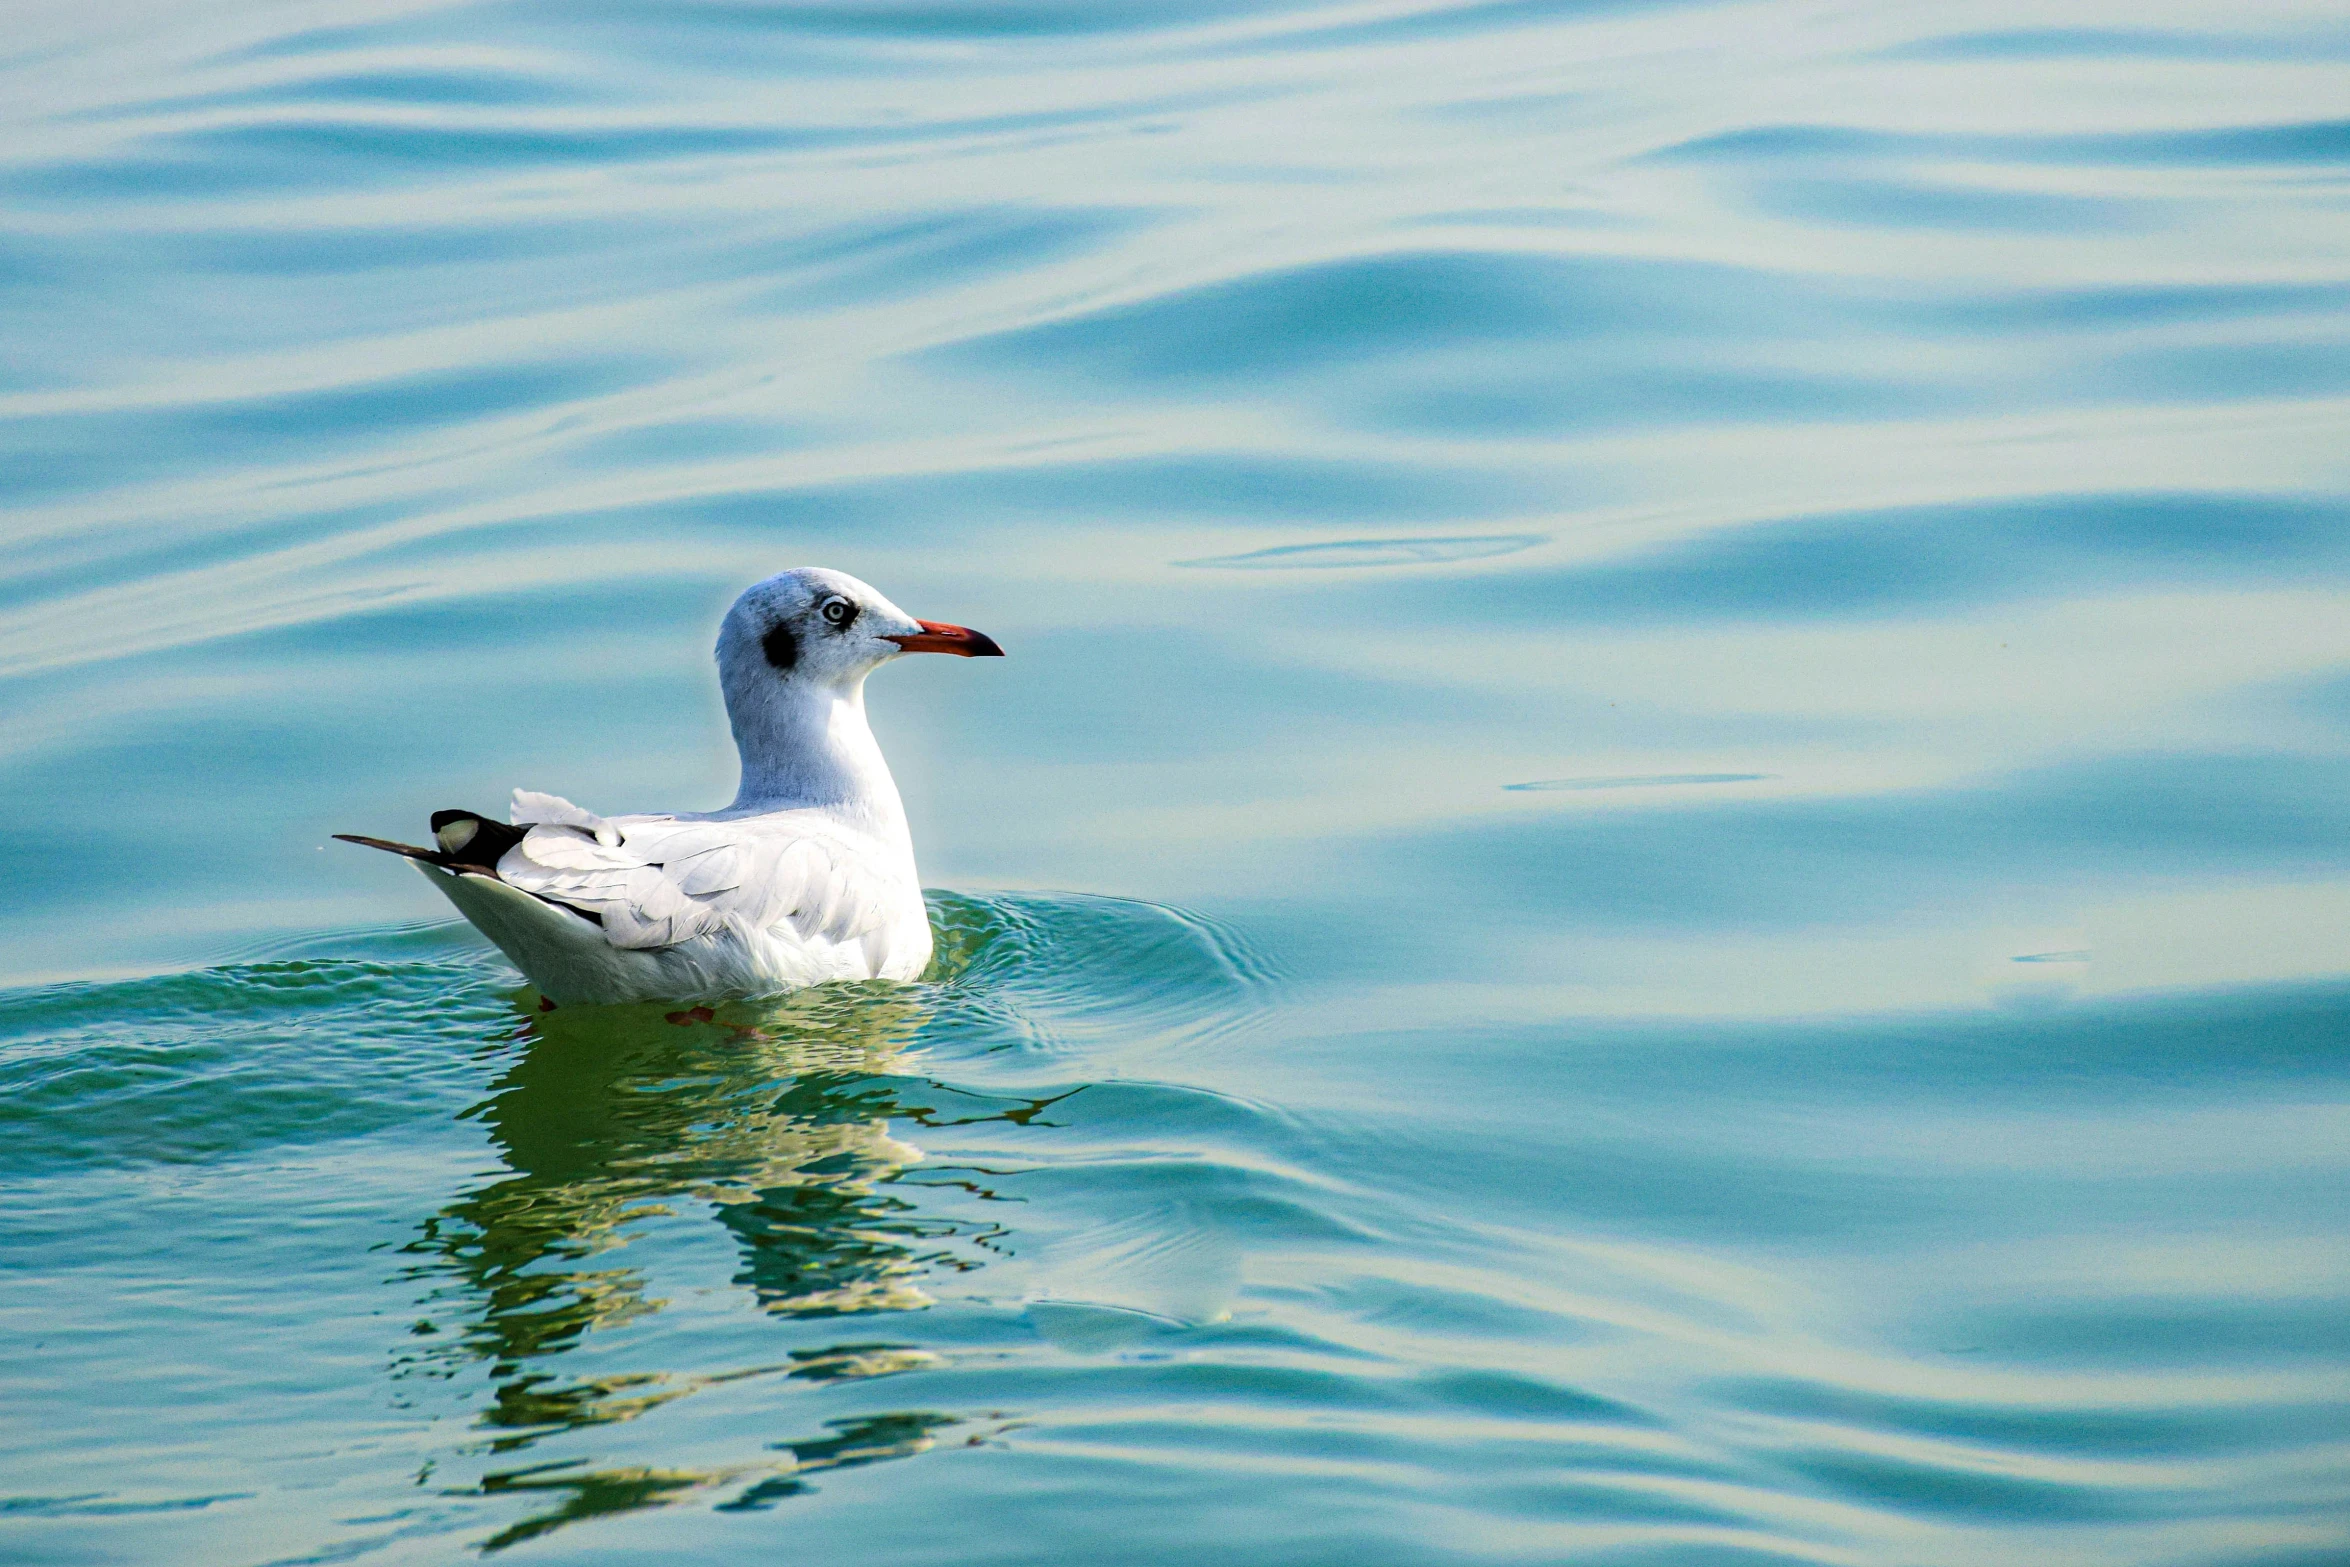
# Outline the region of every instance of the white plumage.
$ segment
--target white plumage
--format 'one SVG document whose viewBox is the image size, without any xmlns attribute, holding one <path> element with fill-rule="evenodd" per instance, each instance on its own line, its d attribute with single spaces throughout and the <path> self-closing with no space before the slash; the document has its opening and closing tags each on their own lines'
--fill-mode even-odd
<svg viewBox="0 0 2350 1567">
<path fill-rule="evenodd" d="M 832 980 L 915 979 L 928 966 L 933 944 L 902 804 L 864 715 L 863 682 L 874 667 L 908 651 L 999 655 L 991 639 L 961 627 L 913 620 L 867 585 L 837 572 L 802 567 L 753 586 L 727 613 L 716 654 L 742 767 L 738 799 L 722 812 L 601 816 L 554 795 L 515 789 L 510 817 L 520 836 L 455 812 L 436 819 L 437 851 L 356 839 L 403 853 L 548 996 L 566 1002 L 698 999 L 779 992 Z M 481 847 L 506 843 L 491 864 Z"/>
</svg>

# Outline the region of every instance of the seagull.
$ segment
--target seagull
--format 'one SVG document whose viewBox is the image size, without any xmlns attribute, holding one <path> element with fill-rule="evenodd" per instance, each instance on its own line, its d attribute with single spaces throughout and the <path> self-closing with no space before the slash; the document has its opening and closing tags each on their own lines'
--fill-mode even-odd
<svg viewBox="0 0 2350 1567">
<path fill-rule="evenodd" d="M 864 681 L 879 665 L 910 652 L 1002 657 L 992 638 L 962 626 L 912 619 L 865 582 L 828 568 L 791 568 L 748 588 L 724 616 L 715 650 L 720 682 L 741 765 L 736 800 L 717 812 L 601 816 L 554 795 L 516 788 L 507 824 L 461 809 L 432 814 L 433 849 L 357 835 L 335 837 L 407 857 L 552 1002 L 598 1004 L 776 994 L 834 980 L 917 979 L 934 948 L 902 801 L 864 713 Z"/>
</svg>

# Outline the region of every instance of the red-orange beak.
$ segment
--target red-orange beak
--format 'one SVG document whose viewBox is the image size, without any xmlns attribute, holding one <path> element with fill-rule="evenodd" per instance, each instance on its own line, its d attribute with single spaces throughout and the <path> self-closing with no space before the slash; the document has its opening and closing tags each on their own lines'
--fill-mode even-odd
<svg viewBox="0 0 2350 1567">
<path fill-rule="evenodd" d="M 886 636 L 908 652 L 944 653 L 967 657 L 1004 657 L 1002 648 L 986 634 L 962 626 L 919 620 L 922 631 L 916 634 Z"/>
</svg>

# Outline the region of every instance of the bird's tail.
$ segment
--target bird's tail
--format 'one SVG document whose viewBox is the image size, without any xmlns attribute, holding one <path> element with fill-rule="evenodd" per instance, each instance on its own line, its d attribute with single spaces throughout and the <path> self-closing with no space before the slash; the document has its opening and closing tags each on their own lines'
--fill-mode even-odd
<svg viewBox="0 0 2350 1567">
<path fill-rule="evenodd" d="M 483 817 L 477 813 L 461 810 L 444 810 L 433 813 L 431 823 L 437 848 L 426 848 L 363 835 L 333 834 L 339 840 L 393 853 L 445 869 L 463 869 L 493 874 L 498 860 L 525 836 L 527 829 Z"/>
<path fill-rule="evenodd" d="M 413 859 L 436 865 L 448 865 L 449 857 L 443 852 L 369 836 L 337 833 L 330 836 L 337 840 L 394 853 Z"/>
</svg>

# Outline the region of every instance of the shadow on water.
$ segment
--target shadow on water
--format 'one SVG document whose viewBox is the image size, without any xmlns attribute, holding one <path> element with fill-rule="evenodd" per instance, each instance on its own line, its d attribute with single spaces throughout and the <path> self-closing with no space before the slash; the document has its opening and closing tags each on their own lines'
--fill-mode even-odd
<svg viewBox="0 0 2350 1567">
<path fill-rule="evenodd" d="M 1141 982 L 1125 1022 L 1174 1019 L 1186 988 L 1230 1002 L 1237 965 L 1189 915 L 1105 899 L 939 900 L 940 958 L 927 983 L 831 985 L 785 997 L 679 1009 L 658 1004 L 542 1009 L 534 991 L 515 994 L 521 1051 L 464 1117 L 481 1122 L 503 1168 L 442 1204 L 404 1249 L 415 1260 L 404 1276 L 427 1286 L 423 1310 L 393 1368 L 396 1379 L 487 1377 L 476 1419 L 493 1462 L 560 1434 L 630 1421 L 707 1387 L 768 1376 L 816 1386 L 940 1367 L 943 1356 L 906 1340 L 906 1318 L 935 1304 L 924 1282 L 986 1268 L 1010 1231 L 990 1210 L 1019 1201 L 990 1189 L 990 1172 L 934 1166 L 902 1133 L 993 1123 L 1048 1129 L 1052 1107 L 1088 1084 L 1031 1096 L 981 1093 L 910 1072 L 915 1056 L 1035 1047 L 1063 985 L 1054 968 L 1117 954 Z M 660 1506 L 720 1485 L 750 1482 L 722 1507 L 753 1510 L 809 1489 L 804 1474 L 922 1453 L 946 1426 L 975 1425 L 967 1446 L 1004 1427 L 1004 1415 L 888 1410 L 824 1422 L 823 1434 L 770 1445 L 771 1458 L 714 1468 L 594 1467 L 582 1458 L 491 1469 L 464 1496 L 544 1495 L 554 1502 L 483 1542 L 494 1551 L 587 1518 Z M 700 1373 L 602 1367 L 626 1332 L 671 1305 L 655 1291 L 676 1269 L 675 1248 L 697 1214 L 715 1222 L 734 1254 L 730 1282 L 779 1326 L 812 1325 L 753 1364 Z M 967 1195 L 960 1217 L 925 1199 L 938 1187 Z"/>
</svg>

